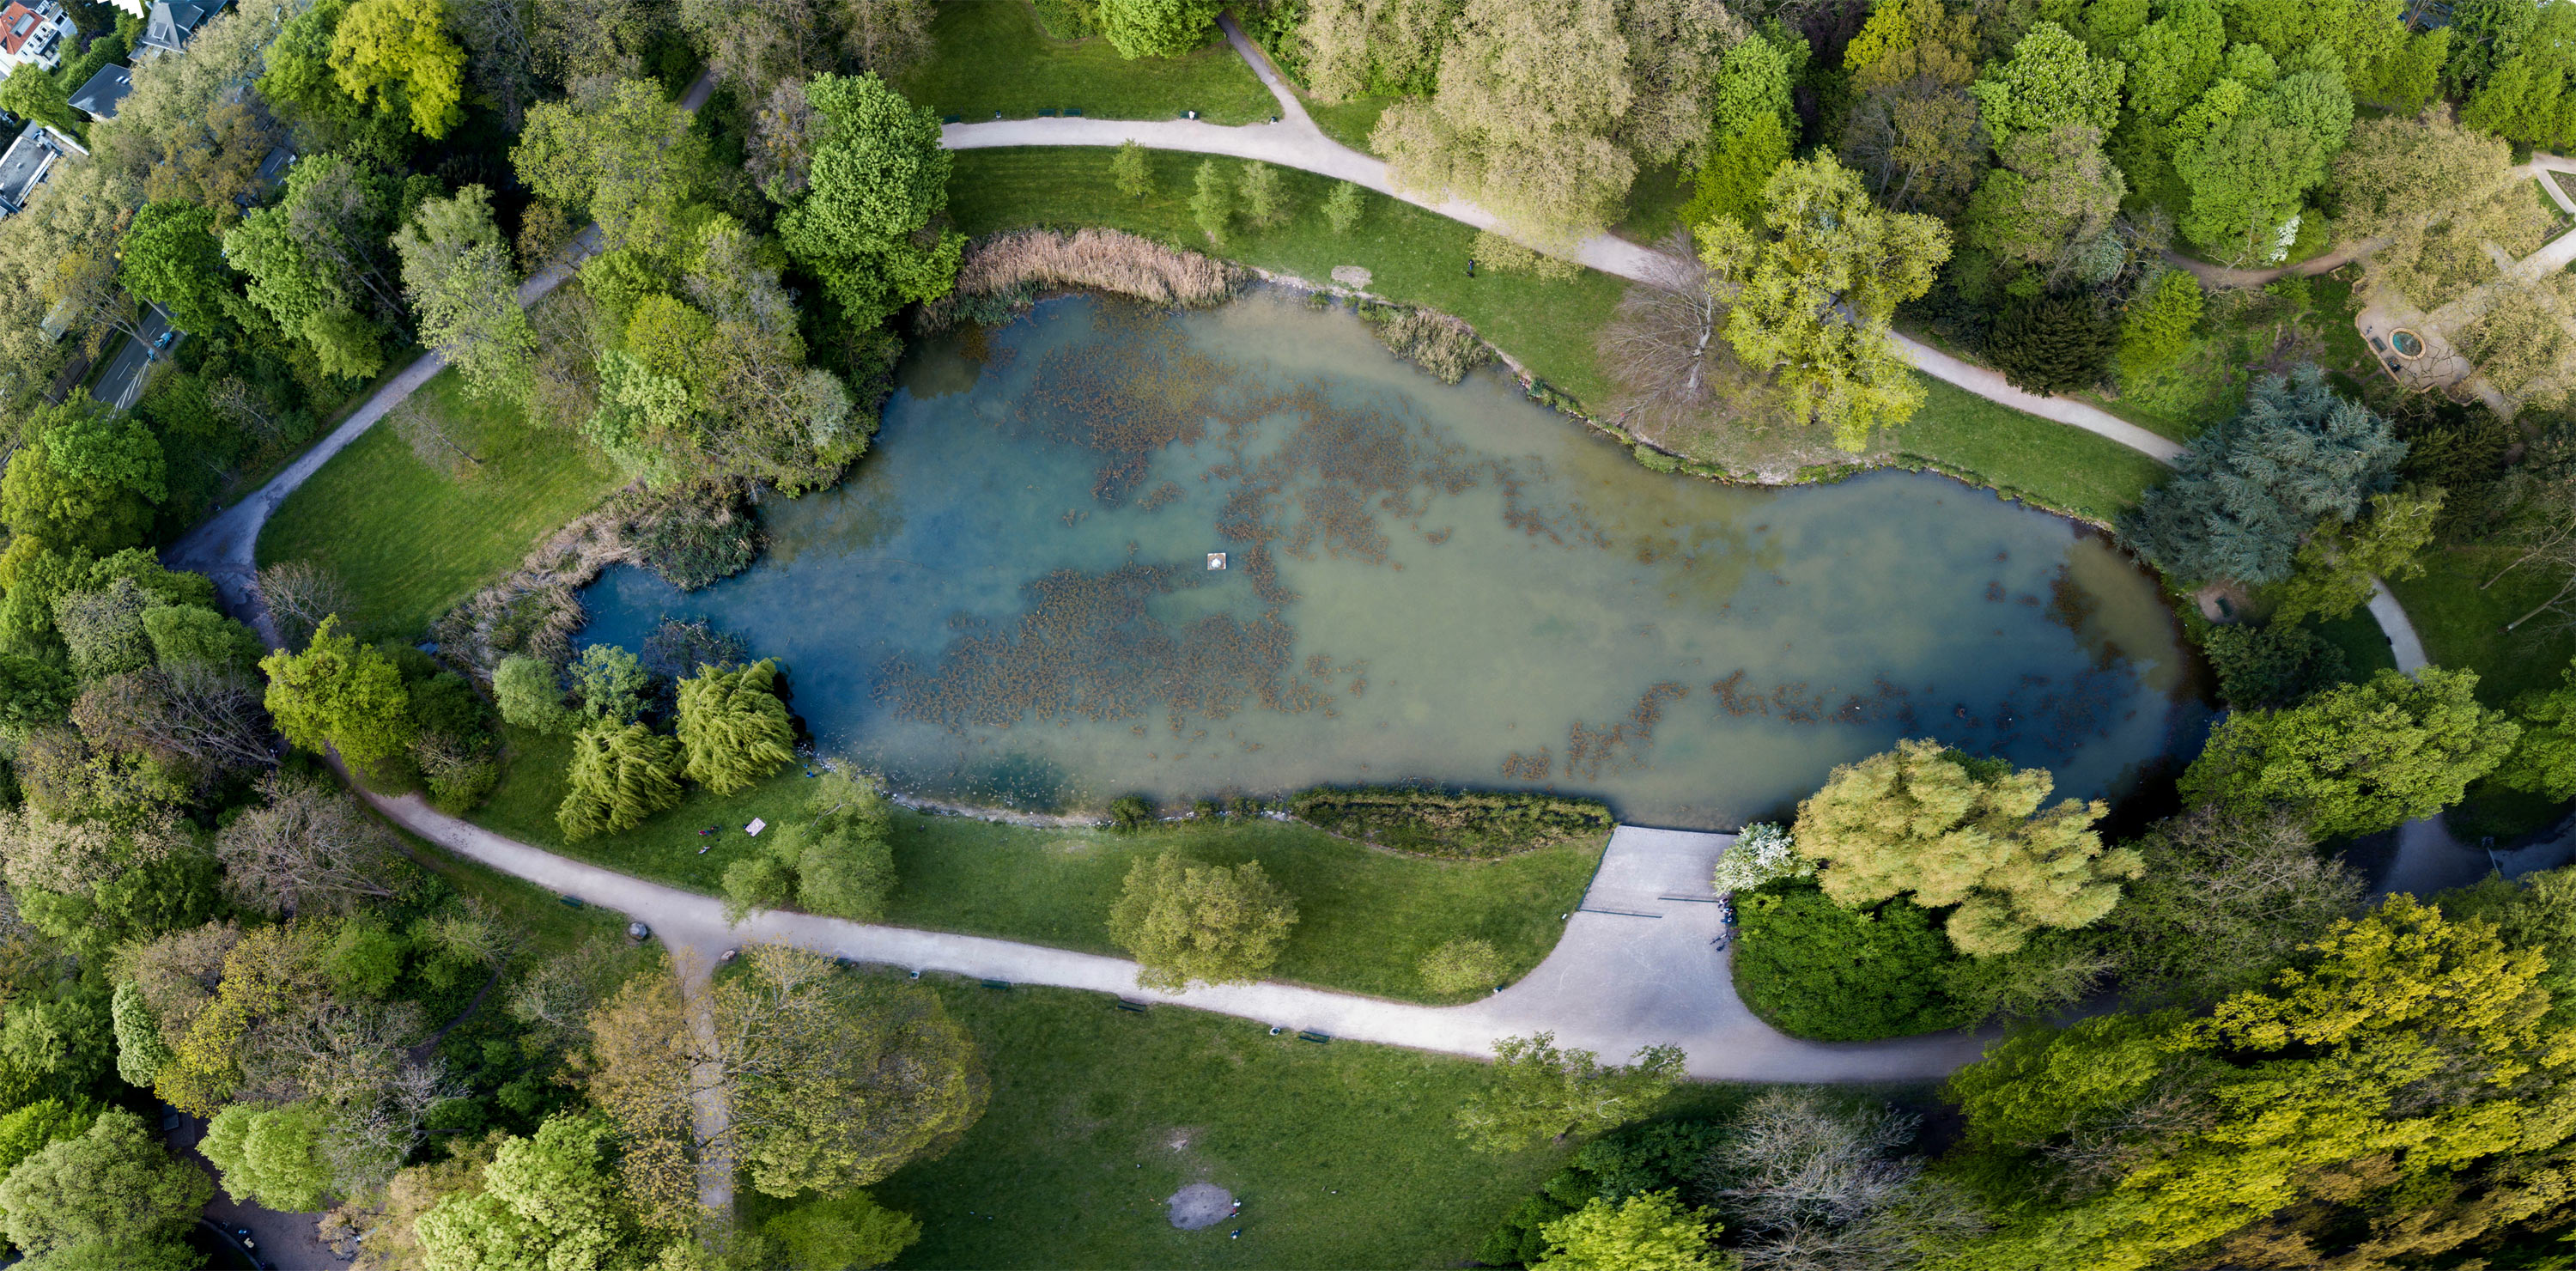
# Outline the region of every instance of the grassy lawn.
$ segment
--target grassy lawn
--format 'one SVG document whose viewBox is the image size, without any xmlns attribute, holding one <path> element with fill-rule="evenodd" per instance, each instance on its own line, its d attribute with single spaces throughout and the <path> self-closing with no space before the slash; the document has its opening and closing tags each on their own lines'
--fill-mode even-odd
<svg viewBox="0 0 2576 1271">
<path fill-rule="evenodd" d="M 1275 100 L 1224 39 L 1181 58 L 1127 60 L 1101 37 L 1068 42 L 1047 38 L 1027 0 L 980 0 L 940 5 L 932 29 L 938 46 L 932 60 L 898 77 L 897 86 L 915 103 L 970 122 L 1001 115 L 1017 119 L 1078 108 L 1092 118 L 1165 119 L 1195 108 L 1209 122 L 1232 125 L 1268 120 L 1277 108 Z"/>
<path fill-rule="evenodd" d="M 2055 509 L 2106 523 L 2135 502 L 2147 487 L 2162 479 L 2167 470 L 2152 458 L 2082 430 L 2015 411 L 1918 373 L 1928 396 L 1916 416 L 1896 430 L 1896 444 L 1904 459 L 1928 461 L 1944 470 Z"/>
<path fill-rule="evenodd" d="M 1480 1239 L 1565 1159 L 1567 1147 L 1545 1147 L 1502 1157 L 1471 1152 L 1455 1138 L 1451 1118 L 1483 1077 L 1480 1063 L 1350 1042 L 1307 1043 L 1252 1022 L 1162 1006 L 1142 1015 L 1116 1011 L 1104 996 L 1048 988 L 994 992 L 952 981 L 937 988 L 977 1039 L 993 1084 L 989 1111 L 944 1158 L 914 1163 L 871 1190 L 882 1202 L 920 1217 L 925 1236 L 894 1265 L 933 1268 L 1436 1267 L 1466 1265 Z M 1244 1203 L 1241 1215 L 1210 1229 L 1185 1233 L 1170 1226 L 1162 1202 L 1181 1186 L 1202 1180 L 1228 1188 Z"/>
<path fill-rule="evenodd" d="M 372 638 L 412 638 L 440 613 L 492 578 L 516 566 L 534 544 L 585 511 L 621 482 L 574 434 L 529 426 L 515 407 L 478 404 L 467 397 L 453 371 L 432 378 L 413 398 L 412 405 L 447 419 L 458 442 L 483 462 L 459 478 L 418 458 L 389 419 L 356 440 L 288 498 L 269 521 L 257 547 L 260 564 L 304 559 L 334 570 L 352 586 L 362 605 L 354 628 Z"/>
<path fill-rule="evenodd" d="M 1392 96 L 1373 96 L 1361 95 L 1337 103 L 1325 104 L 1311 98 L 1303 101 L 1308 115 L 1321 131 L 1334 140 L 1355 150 L 1370 154 L 1369 138 L 1383 112 L 1398 99 Z"/>
<path fill-rule="evenodd" d="M 1516 977 L 1545 957 L 1590 878 L 1601 847 L 1551 849 L 1484 863 L 1434 861 L 1368 849 L 1300 824 L 1267 821 L 1187 823 L 1137 834 L 995 825 L 972 819 L 898 813 L 894 849 L 900 884 L 889 922 L 1107 953 L 1106 916 L 1133 860 L 1172 848 L 1199 862 L 1231 864 L 1254 858 L 1297 901 L 1301 915 L 1274 977 L 1411 1000 L 1440 1001 L 1422 990 L 1415 967 L 1423 953 L 1452 938 L 1485 938 L 1503 952 Z M 756 815 L 776 822 L 802 811 L 805 778 L 797 768 L 727 799 L 693 788 L 684 804 L 632 832 L 564 844 L 554 818 L 568 742 L 514 732 L 506 781 L 472 819 L 497 831 L 615 869 L 706 892 L 718 891 L 724 866 L 749 854 L 752 843 L 739 829 Z M 710 825 L 726 828 L 718 837 L 698 834 Z"/>
<path fill-rule="evenodd" d="M 1291 214 L 1287 224 L 1263 231 L 1238 224 L 1221 254 L 1323 283 L 1339 265 L 1358 265 L 1373 271 L 1369 291 L 1457 315 L 1547 380 L 1582 398 L 1596 397 L 1606 390 L 1594 361 L 1593 333 L 1608 316 L 1623 290 L 1622 281 L 1589 270 L 1568 281 L 1549 281 L 1486 271 L 1471 280 L 1465 273 L 1475 230 L 1424 209 L 1364 190 L 1364 215 L 1348 237 L 1334 235 L 1318 208 L 1336 181 L 1302 171 L 1281 170 Z M 1142 199 L 1120 195 L 1111 184 L 1111 151 L 1094 148 L 1029 148 L 959 152 L 950 188 L 952 213 L 967 234 L 980 234 L 1032 225 L 1107 225 L 1196 250 L 1217 250 L 1191 220 L 1186 205 L 1202 155 L 1149 151 L 1156 188 Z M 1231 182 L 1242 169 L 1241 161 L 1214 159 Z"/>
<path fill-rule="evenodd" d="M 1655 246 L 1680 227 L 1680 213 L 1696 192 L 1693 175 L 1675 163 L 1638 172 L 1630 190 L 1625 217 L 1613 230 L 1620 236 L 1644 245 Z"/>
</svg>

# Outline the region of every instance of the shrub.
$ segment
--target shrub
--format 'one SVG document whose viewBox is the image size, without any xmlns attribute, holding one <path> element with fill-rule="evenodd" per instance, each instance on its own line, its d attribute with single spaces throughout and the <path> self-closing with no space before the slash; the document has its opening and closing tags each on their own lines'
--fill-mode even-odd
<svg viewBox="0 0 2576 1271">
<path fill-rule="evenodd" d="M 1395 787 L 1344 789 L 1320 787 L 1296 795 L 1289 808 L 1293 816 L 1327 831 L 1367 843 L 1425 855 L 1461 858 L 1490 858 L 1561 845 L 1602 846 L 1616 823 L 1608 807 L 1596 801 L 1535 793 L 1455 792 Z"/>
<path fill-rule="evenodd" d="M 1641 466 L 1658 473 L 1672 473 L 1680 468 L 1680 459 L 1640 441 L 1631 446 L 1631 454 Z"/>
<path fill-rule="evenodd" d="M 1271 228 L 1286 222 L 1291 213 L 1278 169 L 1267 163 L 1252 161 L 1246 164 L 1240 176 L 1239 186 L 1247 223 L 1256 228 Z"/>
<path fill-rule="evenodd" d="M 1546 280 L 1566 280 L 1578 276 L 1582 268 L 1576 263 L 1540 252 L 1492 231 L 1479 231 L 1471 250 L 1473 260 L 1484 267 L 1497 272 L 1533 275 Z"/>
<path fill-rule="evenodd" d="M 1131 832 L 1148 828 L 1157 822 L 1157 812 L 1152 802 L 1142 796 L 1131 794 L 1113 798 L 1108 807 L 1111 824 L 1117 830 Z"/>
<path fill-rule="evenodd" d="M 1491 943 L 1480 939 L 1457 939 L 1445 943 L 1424 955 L 1419 964 L 1419 970 L 1426 988 L 1435 994 L 1454 995 L 1499 985 L 1506 971 L 1501 956 Z"/>
<path fill-rule="evenodd" d="M 1944 989 L 1944 968 L 1957 957 L 1930 912 L 1902 898 L 1854 909 L 1838 908 L 1809 880 L 1781 880 L 1739 898 L 1740 933 L 1734 948 L 1738 987 L 1748 1005 L 1773 1026 L 1797 1036 L 1830 1041 L 1864 1041 L 1957 1027 L 1969 1021 Z"/>
<path fill-rule="evenodd" d="M 1275 961 L 1298 917 L 1292 900 L 1267 879 L 1257 860 L 1232 867 L 1190 865 L 1168 850 L 1156 858 L 1134 862 L 1108 920 L 1110 939 L 1138 961 L 1138 984 L 1178 994 L 1192 981 L 1213 984 L 1256 982 Z"/>
<path fill-rule="evenodd" d="M 1364 206 L 1358 186 L 1346 181 L 1338 183 L 1322 204 L 1322 212 L 1335 235 L 1348 235 L 1362 217 Z"/>
<path fill-rule="evenodd" d="M 698 589 L 747 569 L 757 555 L 761 540 L 754 516 L 739 490 L 689 487 L 638 509 L 627 537 L 636 560 L 684 592 Z"/>
<path fill-rule="evenodd" d="M 2320 691 L 2352 679 L 2343 650 L 2322 639 L 2309 626 L 2293 623 L 2277 623 L 2263 626 L 2231 625 L 2213 627 L 2204 638 L 2203 649 L 2217 677 L 2219 695 L 2231 709 L 2252 710 L 2294 705 Z"/>
<path fill-rule="evenodd" d="M 2052 394 L 2089 389 L 2102 379 L 2117 334 L 2088 297 L 2049 297 L 2016 303 L 1999 316 L 1988 334 L 1987 358 L 2014 385 L 2032 393 Z"/>
<path fill-rule="evenodd" d="M 767 660 L 736 670 L 709 668 L 677 685 L 678 739 L 686 754 L 685 775 L 721 796 L 745 789 L 793 759 L 794 733 L 785 706 L 778 693 L 776 662 Z"/>
<path fill-rule="evenodd" d="M 515 655 L 504 658 L 493 674 L 493 695 L 503 720 L 509 725 L 552 734 L 568 733 L 580 724 L 579 717 L 563 705 L 563 694 L 555 666 L 538 658 Z"/>
<path fill-rule="evenodd" d="M 1424 310 L 1391 311 L 1380 307 L 1362 311 L 1380 342 L 1399 357 L 1422 368 L 1444 383 L 1454 384 L 1490 360 L 1490 351 L 1467 324 L 1457 319 Z"/>
<path fill-rule="evenodd" d="M 1715 864 L 1712 881 L 1713 889 L 1721 894 L 1749 892 L 1778 879 L 1812 878 L 1816 870 L 1815 863 L 1796 853 L 1791 832 L 1774 823 L 1756 823 L 1745 826 Z"/>
<path fill-rule="evenodd" d="M 1231 197 L 1216 161 L 1204 159 L 1195 172 L 1195 190 L 1188 205 L 1194 221 L 1210 239 L 1221 245 L 1225 242 L 1232 213 Z"/>
<path fill-rule="evenodd" d="M 2147 378 L 2173 367 L 2188 351 L 2205 303 L 2198 281 L 2185 270 L 2167 269 L 2139 288 L 2131 299 L 2121 328 L 2118 355 L 2120 373 L 2124 382 Z"/>
</svg>

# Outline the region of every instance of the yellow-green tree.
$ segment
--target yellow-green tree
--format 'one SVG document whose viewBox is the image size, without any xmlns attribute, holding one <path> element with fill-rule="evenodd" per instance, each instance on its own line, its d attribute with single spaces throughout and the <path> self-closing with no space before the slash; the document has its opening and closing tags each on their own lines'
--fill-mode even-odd
<svg viewBox="0 0 2576 1271">
<path fill-rule="evenodd" d="M 574 738 L 573 754 L 567 772 L 567 791 L 556 816 L 567 837 L 577 840 L 600 833 L 631 829 L 653 815 L 678 803 L 682 792 L 675 778 L 682 764 L 676 740 L 659 736 L 640 723 L 621 726 L 603 723 L 585 729 Z"/>
<path fill-rule="evenodd" d="M 282 735 L 292 744 L 316 751 L 330 745 L 349 763 L 369 770 L 404 753 L 418 731 L 399 670 L 385 654 L 337 631 L 337 615 L 324 620 L 303 652 L 273 652 L 260 663 L 269 680 L 264 702 Z"/>
<path fill-rule="evenodd" d="M 1137 958 L 1141 985 L 1178 993 L 1193 980 L 1211 984 L 1255 982 L 1274 963 L 1297 917 L 1292 900 L 1267 879 L 1256 860 L 1234 867 L 1188 865 L 1177 853 L 1167 852 L 1133 864 L 1108 922 L 1111 940 Z"/>
<path fill-rule="evenodd" d="M 1620 1202 L 1594 1196 L 1582 1209 L 1541 1227 L 1541 1235 L 1551 1244 L 1547 1256 L 1533 1265 L 1533 1271 L 1712 1271 L 1724 1265 L 1713 1252 L 1712 1241 L 1721 1229 L 1710 1210 L 1682 1206 L 1671 1190 L 1630 1195 Z"/>
<path fill-rule="evenodd" d="M 1776 373 L 1793 420 L 1830 425 L 1837 445 L 1855 453 L 1865 448 L 1871 430 L 1907 420 L 1923 399 L 1907 359 L 1886 330 L 1897 304 L 1924 295 L 1951 250 L 1950 230 L 1928 215 L 1884 212 L 1873 203 L 1858 175 L 1827 154 L 1780 164 L 1764 186 L 1759 230 L 1722 217 L 1696 228 L 1714 296 L 1732 305 L 1724 335 L 1746 365 Z"/>
<path fill-rule="evenodd" d="M 1974 761 L 1931 740 L 1905 740 L 1895 750 L 1835 769 L 1825 786 L 1800 804 L 1795 841 L 1798 852 L 1823 864 L 1817 881 L 1829 898 L 1846 907 L 1873 904 L 1906 893 L 1925 908 L 1955 907 L 1945 931 L 1960 951 L 1982 957 L 2014 952 L 2040 927 L 2073 928 L 2093 923 L 2119 903 L 2121 879 L 2136 876 L 2140 858 L 2128 849 L 2106 849 L 2091 825 L 2108 810 L 2103 803 L 2067 800 L 2043 809 L 2054 780 L 2045 769 L 2012 770 L 2004 761 Z"/>
<path fill-rule="evenodd" d="M 446 11 L 440 0 L 357 0 L 341 19 L 332 38 L 332 58 L 337 85 L 351 97 L 363 101 L 372 98 L 379 112 L 406 111 L 413 130 L 428 138 L 441 138 L 464 117 L 460 105 L 466 53 L 445 30 Z"/>
<path fill-rule="evenodd" d="M 733 670 L 703 665 L 698 675 L 677 683 L 678 739 L 685 753 L 685 776 L 719 794 L 731 794 L 746 788 L 792 760 L 794 733 L 784 703 L 776 693 L 777 669 L 773 659 Z"/>
</svg>

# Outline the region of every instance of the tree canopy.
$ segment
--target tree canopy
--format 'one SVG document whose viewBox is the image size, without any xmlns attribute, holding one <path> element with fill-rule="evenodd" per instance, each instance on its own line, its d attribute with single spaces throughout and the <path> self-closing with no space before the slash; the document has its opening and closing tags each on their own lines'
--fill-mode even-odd
<svg viewBox="0 0 2576 1271">
<path fill-rule="evenodd" d="M 1140 985 L 1177 993 L 1193 981 L 1214 984 L 1255 982 L 1271 967 L 1297 919 L 1293 902 L 1266 877 L 1256 860 L 1232 867 L 1191 865 L 1175 852 L 1135 861 L 1109 917 L 1109 938 L 1137 958 Z"/>
<path fill-rule="evenodd" d="M 2181 781 L 2184 797 L 2250 816 L 2276 805 L 2293 809 L 2320 836 L 2366 834 L 2431 815 L 2459 801 L 2468 785 L 2496 769 L 2513 750 L 2521 729 L 2501 712 L 2480 705 L 2475 698 L 2476 673 L 2435 667 L 2412 677 L 2384 668 L 2365 683 L 2328 689 L 2302 705 L 2269 711 L 2231 712 L 2215 730 Z"/>
</svg>

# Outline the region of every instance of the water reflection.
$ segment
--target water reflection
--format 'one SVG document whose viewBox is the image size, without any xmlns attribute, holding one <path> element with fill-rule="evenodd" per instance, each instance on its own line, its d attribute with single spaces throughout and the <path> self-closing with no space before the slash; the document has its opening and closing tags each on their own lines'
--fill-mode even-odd
<svg viewBox="0 0 2576 1271">
<path fill-rule="evenodd" d="M 1176 317 L 1088 299 L 1051 302 L 1029 321 L 923 351 L 908 366 L 875 451 L 840 490 L 766 508 L 772 550 L 759 569 L 690 597 L 627 569 L 591 588 L 592 639 L 637 644 L 659 616 L 706 617 L 794 666 L 800 710 L 823 741 L 928 794 L 1042 806 L 1139 790 L 1178 796 L 1408 778 L 1595 792 L 1645 823 L 1719 826 L 1778 809 L 1842 763 L 1914 734 L 2054 769 L 2071 796 L 2115 792 L 2142 767 L 2195 743 L 2204 721 L 2174 629 L 2151 584 L 2093 534 L 1937 477 L 1882 473 L 1815 490 L 1734 490 L 1644 471 L 1620 450 L 1525 402 L 1498 376 L 1446 389 L 1386 356 L 1356 321 L 1262 296 L 1217 311 Z"/>
</svg>

